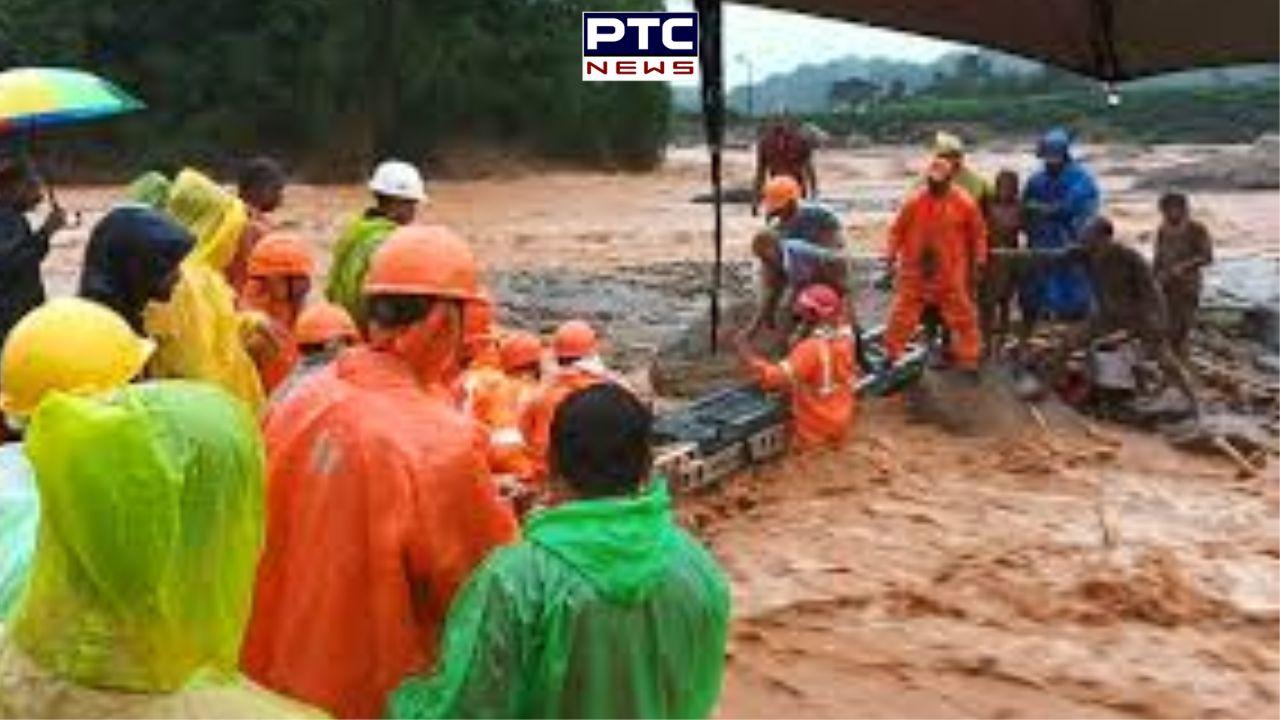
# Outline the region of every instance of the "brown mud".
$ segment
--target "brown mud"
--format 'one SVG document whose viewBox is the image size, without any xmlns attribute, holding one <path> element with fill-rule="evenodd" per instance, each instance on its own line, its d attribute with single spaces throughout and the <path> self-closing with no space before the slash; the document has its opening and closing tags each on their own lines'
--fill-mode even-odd
<svg viewBox="0 0 1280 720">
<path fill-rule="evenodd" d="M 1280 715 L 1280 497 L 1274 456 L 1261 475 L 1242 479 L 1224 458 L 1178 452 L 1159 437 L 1108 426 L 1016 418 L 995 435 L 962 438 L 910 420 L 905 397 L 863 403 L 855 439 L 837 452 L 782 461 L 735 478 L 710 493 L 680 500 L 680 513 L 708 541 L 731 577 L 734 601 L 729 664 L 719 715 L 727 717 L 1273 717 Z M 641 375 L 660 347 L 684 341 L 697 353 L 710 283 L 710 209 L 691 200 L 707 189 L 706 153 L 700 149 L 674 149 L 659 172 L 641 175 L 556 172 L 433 184 L 422 221 L 449 223 L 468 235 L 485 265 L 507 321 L 539 330 L 580 314 L 604 326 L 612 361 Z M 870 147 L 822 152 L 818 162 L 823 191 L 845 220 L 855 254 L 878 255 L 893 210 L 925 158 L 919 148 Z M 1161 168 L 1237 155 L 1243 147 L 1165 146 L 1155 148 L 1088 146 L 1082 154 L 1098 173 L 1121 238 L 1149 251 L 1160 187 L 1134 184 Z M 1228 190 L 1193 195 L 1193 208 L 1213 232 L 1223 267 L 1280 257 L 1280 192 Z M 322 268 L 341 223 L 366 202 L 361 187 L 292 186 L 279 219 L 314 238 Z M 73 289 L 89 225 L 119 196 L 117 187 L 60 188 L 59 198 L 86 223 L 58 238 L 46 274 L 53 293 Z M 750 299 L 753 287 L 748 241 L 760 221 L 740 204 L 726 206 L 726 306 Z M 1026 176 L 1035 164 L 1028 147 L 975 150 L 970 163 L 987 174 L 1009 166 Z M 729 186 L 750 180 L 750 155 L 735 150 L 725 160 Z M 1261 271 L 1257 279 L 1268 294 L 1276 273 Z"/>
<path fill-rule="evenodd" d="M 864 407 L 857 439 L 837 452 L 787 461 L 684 504 L 687 519 L 707 537 L 733 579 L 735 623 L 721 717 L 1273 717 L 1278 711 L 1280 546 L 1276 539 L 1277 501 L 1274 477 L 1240 484 L 1222 463 L 1180 455 L 1155 439 L 1122 433 L 1096 438 L 1039 432 L 963 441 L 940 438 L 937 429 L 907 423 L 901 401 L 885 400 Z"/>
</svg>

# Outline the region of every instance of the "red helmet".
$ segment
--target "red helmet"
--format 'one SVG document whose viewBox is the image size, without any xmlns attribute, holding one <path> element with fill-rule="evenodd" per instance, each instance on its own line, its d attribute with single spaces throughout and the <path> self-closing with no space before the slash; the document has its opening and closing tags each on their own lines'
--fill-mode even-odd
<svg viewBox="0 0 1280 720">
<path fill-rule="evenodd" d="M 815 321 L 830 321 L 839 317 L 842 310 L 842 301 L 838 292 L 827 284 L 813 284 L 804 288 L 800 293 L 795 302 L 795 312 L 806 320 Z"/>
</svg>

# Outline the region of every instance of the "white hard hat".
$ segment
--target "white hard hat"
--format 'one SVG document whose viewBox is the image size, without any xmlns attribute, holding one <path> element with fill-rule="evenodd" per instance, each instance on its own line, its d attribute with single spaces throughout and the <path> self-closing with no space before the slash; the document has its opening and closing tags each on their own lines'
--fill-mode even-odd
<svg viewBox="0 0 1280 720">
<path fill-rule="evenodd" d="M 419 202 L 426 198 L 423 180 L 418 170 L 411 164 L 397 160 L 387 160 L 380 163 L 376 168 L 368 184 L 369 189 L 375 193 L 386 196 Z"/>
</svg>

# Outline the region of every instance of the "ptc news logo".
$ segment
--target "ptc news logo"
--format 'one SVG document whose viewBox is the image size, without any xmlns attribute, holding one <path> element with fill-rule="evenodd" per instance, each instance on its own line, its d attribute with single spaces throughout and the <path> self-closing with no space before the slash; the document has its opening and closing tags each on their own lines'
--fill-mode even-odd
<svg viewBox="0 0 1280 720">
<path fill-rule="evenodd" d="M 587 81 L 656 81 L 697 78 L 699 52 L 698 16 L 697 12 L 584 12 L 582 31 L 582 80 Z"/>
</svg>

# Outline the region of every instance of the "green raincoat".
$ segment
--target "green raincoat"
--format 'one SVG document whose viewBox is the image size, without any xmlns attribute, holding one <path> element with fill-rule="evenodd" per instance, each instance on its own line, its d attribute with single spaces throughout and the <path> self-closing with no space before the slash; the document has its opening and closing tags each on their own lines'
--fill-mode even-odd
<svg viewBox="0 0 1280 720">
<path fill-rule="evenodd" d="M 729 600 L 725 579 L 711 556 L 673 522 L 666 486 L 659 484 L 640 498 L 577 501 L 535 514 L 527 523 L 523 542 L 494 552 L 472 577 L 451 607 L 434 675 L 409 678 L 389 697 L 388 712 L 393 717 L 705 717 L 711 713 L 719 694 L 724 666 Z"/>
<path fill-rule="evenodd" d="M 386 217 L 364 214 L 351 221 L 335 244 L 333 250 L 333 259 L 329 272 L 326 294 L 327 299 L 345 308 L 359 325 L 363 326 L 366 317 L 362 291 L 364 280 L 374 253 L 390 233 L 399 226 Z"/>
<path fill-rule="evenodd" d="M 183 381 L 158 381 L 128 387 L 111 395 L 84 397 L 55 393 L 45 399 L 32 417 L 25 442 L 40 498 L 38 539 L 29 577 L 0 646 L 0 716 L 102 716 L 100 712 L 150 713 L 296 715 L 301 707 L 246 684 L 238 675 L 239 648 L 250 609 L 255 569 L 263 539 L 264 449 L 254 419 L 246 407 L 213 385 Z"/>
</svg>

